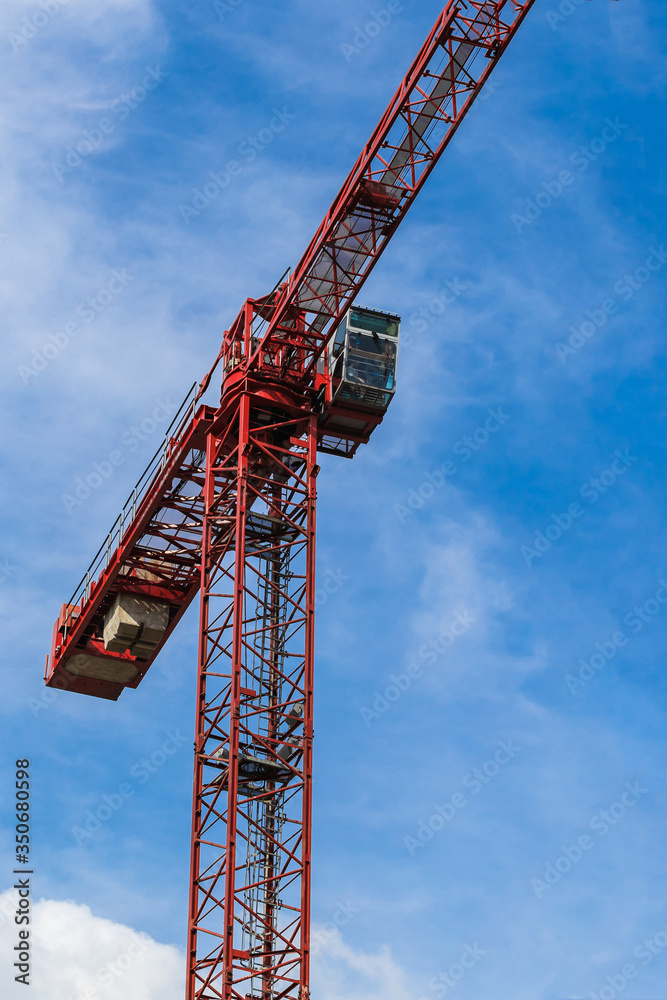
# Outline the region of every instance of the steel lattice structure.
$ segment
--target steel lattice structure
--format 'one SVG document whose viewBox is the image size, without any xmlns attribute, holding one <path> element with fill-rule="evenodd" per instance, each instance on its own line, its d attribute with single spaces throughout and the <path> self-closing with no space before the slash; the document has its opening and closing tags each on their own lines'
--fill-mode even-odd
<svg viewBox="0 0 667 1000">
<path fill-rule="evenodd" d="M 204 500 L 198 706 L 195 765 L 188 995 L 194 997 L 294 997 L 304 995 L 308 982 L 308 952 L 313 665 L 316 421 L 291 394 L 273 395 L 269 411 L 265 395 L 245 384 L 209 436 Z"/>
<path fill-rule="evenodd" d="M 351 304 L 422 187 L 535 0 L 455 0 L 446 5 L 294 271 L 274 297 L 275 307 L 262 338 L 250 351 L 240 335 L 243 328 L 243 312 L 225 335 L 222 352 L 229 363 L 246 357 L 251 367 L 271 368 L 284 377 L 291 375 L 300 383 L 314 378 L 316 365 L 339 318 Z M 295 320 L 305 314 L 303 329 Z"/>
<path fill-rule="evenodd" d="M 201 597 L 193 808 L 187 1000 L 308 1000 L 311 841 L 312 715 L 317 451 L 351 457 L 382 419 L 381 411 L 335 401 L 324 353 L 341 321 L 535 0 L 453 0 L 447 3 L 296 268 L 262 299 L 248 299 L 225 335 L 214 366 L 177 415 L 157 453 L 55 625 L 46 684 L 114 700 L 128 687 L 137 687 L 198 590 Z M 222 370 L 221 402 L 217 408 L 200 403 L 218 364 Z M 133 600 L 144 608 L 142 621 L 127 639 L 123 616 Z"/>
</svg>

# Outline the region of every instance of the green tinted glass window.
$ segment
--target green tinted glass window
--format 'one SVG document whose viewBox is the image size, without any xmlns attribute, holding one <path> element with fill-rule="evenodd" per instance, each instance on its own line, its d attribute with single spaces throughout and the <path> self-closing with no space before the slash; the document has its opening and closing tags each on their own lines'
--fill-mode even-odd
<svg viewBox="0 0 667 1000">
<path fill-rule="evenodd" d="M 397 345 L 391 341 L 385 340 L 350 331 L 348 339 L 349 350 L 356 352 L 363 352 L 370 355 L 378 355 L 384 358 L 391 359 L 395 359 L 397 349 Z"/>
<path fill-rule="evenodd" d="M 350 313 L 350 317 L 349 322 L 352 327 L 390 336 L 398 336 L 398 324 L 396 320 L 369 311 L 357 309 L 353 309 Z"/>
</svg>

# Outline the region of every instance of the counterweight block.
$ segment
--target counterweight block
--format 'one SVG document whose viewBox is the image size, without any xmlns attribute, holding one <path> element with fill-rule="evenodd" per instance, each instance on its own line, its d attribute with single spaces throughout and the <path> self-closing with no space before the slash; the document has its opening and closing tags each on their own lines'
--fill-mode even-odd
<svg viewBox="0 0 667 1000">
<path fill-rule="evenodd" d="M 103 633 L 104 647 L 108 652 L 121 653 L 128 651 L 140 659 L 145 659 L 156 649 L 167 628 L 169 621 L 169 606 L 167 602 L 127 593 L 119 593 L 105 619 Z"/>
</svg>

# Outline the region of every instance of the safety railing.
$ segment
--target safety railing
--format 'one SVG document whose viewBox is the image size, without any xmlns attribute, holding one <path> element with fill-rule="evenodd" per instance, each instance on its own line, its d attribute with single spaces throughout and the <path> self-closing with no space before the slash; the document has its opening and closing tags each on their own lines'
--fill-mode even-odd
<svg viewBox="0 0 667 1000">
<path fill-rule="evenodd" d="M 70 606 L 77 605 L 82 606 L 88 599 L 92 585 L 97 578 L 108 566 L 114 553 L 121 543 L 125 533 L 133 522 L 136 512 L 153 481 L 166 465 L 174 441 L 178 441 L 184 430 L 193 420 L 196 409 L 198 383 L 194 383 L 169 426 L 162 442 L 153 456 L 115 521 L 107 536 L 94 557 L 68 603 Z M 65 636 L 68 631 L 65 625 Z"/>
</svg>

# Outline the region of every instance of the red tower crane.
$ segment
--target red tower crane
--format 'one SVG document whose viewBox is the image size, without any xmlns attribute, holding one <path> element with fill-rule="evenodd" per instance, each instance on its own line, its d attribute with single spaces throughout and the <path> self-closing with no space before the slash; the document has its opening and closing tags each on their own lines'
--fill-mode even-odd
<svg viewBox="0 0 667 1000">
<path fill-rule="evenodd" d="M 381 421 L 394 393 L 400 321 L 396 315 L 354 307 L 354 299 L 535 0 L 451 0 L 444 8 L 296 268 L 284 277 L 269 295 L 247 300 L 225 335 L 216 363 L 198 388 L 194 386 L 154 457 L 55 625 L 45 674 L 46 684 L 115 701 L 126 687 L 136 689 L 197 592 L 201 593 L 192 829 L 187 1000 L 308 999 L 311 835 L 312 726 L 316 489 L 318 452 L 351 458 Z M 218 364 L 223 375 L 219 407 L 199 403 Z"/>
</svg>

